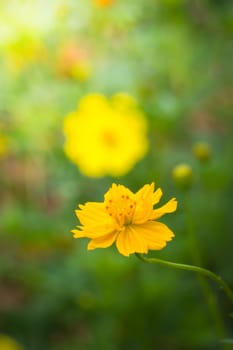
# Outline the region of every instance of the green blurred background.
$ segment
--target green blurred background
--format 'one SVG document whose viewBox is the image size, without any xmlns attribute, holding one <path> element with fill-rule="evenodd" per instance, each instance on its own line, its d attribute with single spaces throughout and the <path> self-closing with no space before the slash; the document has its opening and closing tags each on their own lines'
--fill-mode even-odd
<svg viewBox="0 0 233 350">
<path fill-rule="evenodd" d="M 193 248 L 188 237 L 190 229 L 195 232 L 203 265 L 223 277 L 233 288 L 233 263 L 232 254 L 233 238 L 232 211 L 233 177 L 232 166 L 233 152 L 232 125 L 232 37 L 233 31 L 232 2 L 227 0 L 116 0 L 104 5 L 93 0 L 32 0 L 0 1 L 0 204 L 0 350 L 103 350 L 141 350 L 226 349 L 226 343 L 221 340 L 233 338 L 231 311 L 232 307 L 221 290 L 210 281 L 210 287 L 216 297 L 224 327 L 218 325 L 209 308 L 196 274 L 169 270 L 161 266 L 145 265 L 133 256 L 126 258 L 118 254 L 115 247 L 88 252 L 86 248 L 87 240 L 74 240 L 70 231 L 78 223 L 73 212 L 78 203 L 103 200 L 103 196 L 113 182 L 120 183 L 136 191 L 146 183 L 154 182 L 163 189 L 165 201 L 174 196 L 178 199 L 179 207 L 177 212 L 163 219 L 176 234 L 175 239 L 163 250 L 148 255 L 185 263 L 193 263 Z M 117 92 L 125 92 L 135 97 L 148 122 L 150 148 L 146 156 L 127 174 L 119 178 L 104 177 L 99 179 L 84 176 L 64 154 L 63 122 L 66 115 L 75 109 L 82 97 L 91 92 L 97 92 L 109 96 Z M 189 191 L 182 192 L 173 181 L 172 170 L 178 163 L 188 163 L 193 169 L 193 184 Z M 192 152 L 196 142 L 206 142 L 212 151 L 208 160 L 202 161 Z M 71 45 L 75 48 L 75 65 L 66 50 Z M 15 340 L 18 345 L 6 340 L 6 336 Z"/>
</svg>

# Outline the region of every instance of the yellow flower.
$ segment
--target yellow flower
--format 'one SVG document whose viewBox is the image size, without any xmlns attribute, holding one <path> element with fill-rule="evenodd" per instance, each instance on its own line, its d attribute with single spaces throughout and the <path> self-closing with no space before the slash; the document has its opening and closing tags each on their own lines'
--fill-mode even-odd
<svg viewBox="0 0 233 350">
<path fill-rule="evenodd" d="M 7 154 L 8 150 L 8 140 L 5 136 L 1 134 L 1 130 L 0 133 L 0 158 L 5 156 Z"/>
<path fill-rule="evenodd" d="M 164 224 L 156 220 L 165 214 L 173 212 L 177 209 L 177 200 L 173 198 L 160 208 L 153 209 L 153 206 L 159 202 L 163 192 L 160 188 L 154 191 L 154 182 L 150 185 L 148 184 L 142 187 L 138 192 L 134 193 L 122 185 L 113 184 L 104 197 L 104 202 L 89 202 L 84 205 L 79 205 L 79 209 L 75 211 L 81 225 L 72 231 L 75 238 L 85 237 L 91 239 L 88 245 L 88 250 L 92 250 L 98 248 L 106 248 L 110 246 L 115 242 L 118 250 L 122 255 L 127 256 L 133 253 L 148 253 L 148 250 L 160 250 L 166 246 L 166 242 L 171 240 L 174 235 L 172 231 Z"/>
<path fill-rule="evenodd" d="M 6 45 L 5 49 L 7 62 L 10 68 L 14 72 L 19 72 L 23 70 L 28 64 L 39 62 L 44 60 L 46 55 L 46 49 L 40 39 L 32 37 L 26 34 L 21 34 L 21 35 L 8 43 Z"/>
<path fill-rule="evenodd" d="M 66 138 L 64 149 L 66 154 L 70 160 L 76 164 L 84 175 L 95 177 L 101 177 L 106 175 L 117 176 L 124 175 L 132 169 L 136 162 L 140 160 L 146 153 L 148 148 L 148 141 L 146 136 L 147 130 L 146 118 L 138 108 L 133 98 L 126 94 L 121 93 L 115 95 L 109 100 L 100 94 L 91 94 L 84 97 L 80 102 L 79 109 L 66 117 L 64 123 L 64 131 Z"/>
</svg>

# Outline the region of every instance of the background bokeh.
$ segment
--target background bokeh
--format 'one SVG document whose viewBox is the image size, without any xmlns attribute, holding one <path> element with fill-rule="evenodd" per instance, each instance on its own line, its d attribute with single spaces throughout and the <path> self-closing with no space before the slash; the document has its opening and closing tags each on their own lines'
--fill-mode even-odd
<svg viewBox="0 0 233 350">
<path fill-rule="evenodd" d="M 1 0 L 0 9 L 0 223 L 0 350 L 103 350 L 191 349 L 210 350 L 227 348 L 221 340 L 233 338 L 231 313 L 233 308 L 222 292 L 210 281 L 210 287 L 216 297 L 224 327 L 218 325 L 209 308 L 196 275 L 188 272 L 169 270 L 161 266 L 145 265 L 133 256 L 126 258 L 117 253 L 115 247 L 87 252 L 87 240 L 74 240 L 70 232 L 77 224 L 74 211 L 78 203 L 103 200 L 103 196 L 113 182 L 120 183 L 136 191 L 146 183 L 155 182 L 164 192 L 164 202 L 174 196 L 178 199 L 179 207 L 177 212 L 162 219 L 177 235 L 164 250 L 148 254 L 176 262 L 193 263 L 193 247 L 187 234 L 191 230 L 195 232 L 203 266 L 222 276 L 233 288 L 233 271 L 232 248 L 233 244 L 232 205 L 233 184 L 232 93 L 232 2 L 227 0 L 123 0 L 108 1 L 88 0 L 9 0 Z M 147 119 L 149 147 L 148 153 L 126 174 L 120 177 L 106 176 L 99 178 L 85 176 L 65 155 L 63 126 L 66 115 L 77 109 L 80 99 L 92 92 L 101 93 L 108 97 L 121 91 L 134 97 Z M 191 188 L 184 193 L 174 182 L 172 176 L 173 167 L 181 162 L 192 166 L 193 180 Z M 197 142 L 205 142 L 211 150 L 209 159 L 202 162 L 192 150 Z"/>
</svg>

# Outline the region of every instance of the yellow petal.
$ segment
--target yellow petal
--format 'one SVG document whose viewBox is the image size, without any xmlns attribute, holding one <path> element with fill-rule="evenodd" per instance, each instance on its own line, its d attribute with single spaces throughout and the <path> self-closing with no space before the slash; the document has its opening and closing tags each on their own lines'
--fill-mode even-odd
<svg viewBox="0 0 233 350">
<path fill-rule="evenodd" d="M 118 233 L 116 232 L 112 232 L 112 233 L 96 238 L 92 239 L 89 243 L 88 246 L 88 250 L 92 250 L 98 248 L 106 248 L 112 245 L 116 239 Z"/>
<path fill-rule="evenodd" d="M 110 223 L 111 219 L 106 212 L 105 209 L 104 203 L 90 202 L 89 202 L 84 205 L 79 206 L 81 210 L 76 210 L 75 212 L 81 224 L 85 226 L 86 225 L 96 225 L 97 219 L 98 217 L 98 221 L 109 223 Z"/>
<path fill-rule="evenodd" d="M 142 236 L 141 237 L 138 233 L 136 229 L 135 229 L 131 226 L 127 226 L 124 230 L 120 232 L 117 238 L 116 243 L 117 248 L 120 253 L 125 256 L 129 256 L 131 254 L 136 252 L 139 253 L 146 253 L 149 251 L 148 250 Z"/>
<path fill-rule="evenodd" d="M 121 199 L 122 195 L 127 195 L 131 198 L 132 197 L 134 197 L 134 195 L 129 189 L 122 185 L 118 185 L 114 183 L 113 183 L 111 188 L 109 190 L 105 195 L 104 197 L 105 201 L 112 200 L 113 202 L 117 202 Z"/>
<path fill-rule="evenodd" d="M 166 204 L 161 207 L 157 209 L 154 209 L 152 214 L 150 218 L 152 220 L 158 219 L 159 218 L 165 214 L 174 212 L 177 208 L 177 202 L 175 198 L 173 198 L 166 203 Z"/>
<path fill-rule="evenodd" d="M 114 227 L 110 226 L 105 226 L 103 225 L 99 224 L 95 226 L 86 226 L 82 228 L 80 235 L 80 237 L 95 238 L 97 238 L 115 231 Z M 77 236 L 78 234 L 76 231 L 75 235 Z"/>
<path fill-rule="evenodd" d="M 162 192 L 161 188 L 159 188 L 153 193 L 152 198 L 153 196 L 153 205 L 157 204 L 160 200 L 162 196 Z"/>
<path fill-rule="evenodd" d="M 75 229 L 71 230 L 72 234 L 73 232 L 73 237 L 76 238 L 81 238 L 86 237 L 85 233 L 83 231 Z"/>
<path fill-rule="evenodd" d="M 141 189 L 135 194 L 135 198 L 136 202 L 137 203 L 133 220 L 134 223 L 139 224 L 140 224 L 147 221 L 151 217 L 153 210 L 153 201 L 154 183 L 150 184 L 152 185 L 144 185 L 142 189 Z"/>
<path fill-rule="evenodd" d="M 144 201 L 148 199 L 148 197 L 149 197 L 153 194 L 154 190 L 154 183 L 150 184 L 152 185 L 147 184 L 143 186 L 140 190 L 136 192 L 135 197 L 136 201 L 142 201 L 142 200 Z"/>
<path fill-rule="evenodd" d="M 79 226 L 80 230 L 76 230 L 72 231 L 75 238 L 83 237 L 92 238 L 99 237 L 110 233 L 115 230 L 114 222 L 106 212 L 105 207 L 103 203 L 89 202 L 84 205 L 79 205 L 80 209 L 75 211 L 78 218 L 82 226 Z"/>
<path fill-rule="evenodd" d="M 166 242 L 171 240 L 174 235 L 172 231 L 164 224 L 159 222 L 151 221 L 149 221 L 145 223 L 140 225 L 132 225 L 135 230 L 143 239 L 147 247 L 147 249 L 158 250 L 162 249 L 166 244 Z"/>
<path fill-rule="evenodd" d="M 82 112 L 87 113 L 87 115 L 91 114 L 95 115 L 97 111 L 105 111 L 108 106 L 108 101 L 104 95 L 96 93 L 95 93 L 84 96 L 79 103 L 79 113 Z"/>
</svg>

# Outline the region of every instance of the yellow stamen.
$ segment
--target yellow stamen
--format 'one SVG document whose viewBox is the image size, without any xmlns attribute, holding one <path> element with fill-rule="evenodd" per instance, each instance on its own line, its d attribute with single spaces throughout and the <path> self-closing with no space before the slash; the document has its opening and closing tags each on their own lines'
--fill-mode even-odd
<svg viewBox="0 0 233 350">
<path fill-rule="evenodd" d="M 106 201 L 106 205 L 105 208 L 109 216 L 111 216 L 122 229 L 124 225 L 128 225 L 132 222 L 136 206 L 136 201 L 135 201 L 127 195 L 121 195 L 117 200 L 109 199 Z"/>
</svg>

